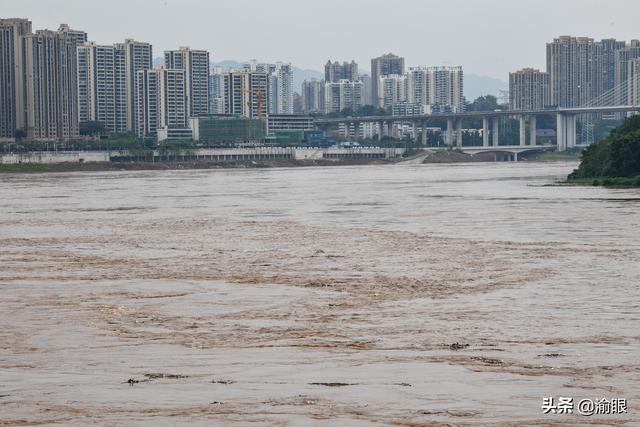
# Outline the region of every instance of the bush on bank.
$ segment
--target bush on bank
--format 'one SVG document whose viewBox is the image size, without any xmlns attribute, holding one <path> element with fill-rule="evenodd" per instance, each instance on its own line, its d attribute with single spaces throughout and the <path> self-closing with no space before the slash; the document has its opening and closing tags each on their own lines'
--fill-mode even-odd
<svg viewBox="0 0 640 427">
<path fill-rule="evenodd" d="M 617 185 L 626 186 L 638 186 L 640 182 L 640 114 L 627 119 L 618 127 L 611 132 L 608 138 L 588 146 L 583 152 L 580 166 L 568 177 L 569 181 L 582 182 L 589 182 L 593 185 L 613 186 Z"/>
</svg>

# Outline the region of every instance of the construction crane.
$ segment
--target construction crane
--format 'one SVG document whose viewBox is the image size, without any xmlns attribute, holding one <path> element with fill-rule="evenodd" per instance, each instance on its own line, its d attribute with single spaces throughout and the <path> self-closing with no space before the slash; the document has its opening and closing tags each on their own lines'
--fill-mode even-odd
<svg viewBox="0 0 640 427">
<path fill-rule="evenodd" d="M 263 106 L 264 90 L 244 89 L 240 89 L 244 93 L 248 93 L 252 95 L 257 95 L 258 101 L 258 118 L 261 122 L 263 115 Z M 267 107 L 266 118 L 266 127 L 265 132 L 268 137 L 269 133 L 269 113 Z M 248 103 L 249 107 L 251 106 L 251 99 Z"/>
</svg>

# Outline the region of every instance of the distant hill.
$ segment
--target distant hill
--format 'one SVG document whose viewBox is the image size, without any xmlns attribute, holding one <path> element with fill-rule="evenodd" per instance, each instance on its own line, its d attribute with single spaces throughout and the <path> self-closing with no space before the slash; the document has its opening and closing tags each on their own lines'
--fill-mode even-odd
<svg viewBox="0 0 640 427">
<path fill-rule="evenodd" d="M 303 80 L 308 80 L 313 78 L 320 79 L 324 78 L 324 73 L 315 70 L 307 69 L 303 69 L 293 66 L 294 77 L 293 82 L 295 91 L 300 93 Z M 236 68 L 240 68 L 244 63 L 248 63 L 250 61 L 242 62 L 231 60 L 223 60 L 225 61 L 215 62 L 210 65 L 213 67 L 220 67 L 226 70 Z M 160 66 L 164 64 L 164 59 L 160 57 L 156 57 L 153 62 L 154 66 Z"/>
<path fill-rule="evenodd" d="M 315 70 L 305 69 L 301 69 L 294 66 L 293 69 L 294 76 L 293 81 L 294 89 L 297 93 L 301 91 L 302 81 L 312 79 L 310 78 L 323 79 L 324 77 L 324 73 Z M 211 64 L 215 67 L 220 67 L 224 69 L 229 69 L 242 67 L 245 62 L 240 62 L 232 60 L 227 60 Z"/>
<path fill-rule="evenodd" d="M 471 102 L 480 96 L 489 95 L 499 96 L 501 90 L 508 90 L 508 84 L 504 81 L 493 77 L 474 75 L 476 74 L 464 73 L 464 94 L 467 100 Z"/>
<path fill-rule="evenodd" d="M 466 99 L 470 102 L 480 96 L 489 94 L 499 96 L 501 90 L 508 90 L 508 85 L 505 81 L 491 77 L 465 73 L 464 90 Z M 320 71 L 309 69 L 303 69 L 293 66 L 294 76 L 294 89 L 297 93 L 301 91 L 302 82 L 313 78 L 320 79 L 324 79 L 324 73 Z M 242 62 L 231 60 L 225 60 L 218 62 L 211 63 L 212 67 L 220 67 L 226 70 L 234 68 L 240 68 L 245 63 L 250 61 Z M 154 58 L 154 65 L 158 66 L 163 64 L 163 58 Z"/>
</svg>

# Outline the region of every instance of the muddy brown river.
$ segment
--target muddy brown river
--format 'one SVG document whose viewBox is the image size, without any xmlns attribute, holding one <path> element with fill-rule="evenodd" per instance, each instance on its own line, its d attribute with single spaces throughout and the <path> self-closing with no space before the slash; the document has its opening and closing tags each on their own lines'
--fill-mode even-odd
<svg viewBox="0 0 640 427">
<path fill-rule="evenodd" d="M 588 425 L 640 426 L 640 190 L 551 186 L 577 166 L 573 163 L 522 163 L 395 165 L 270 169 L 0 175 L 0 425 L 289 426 Z M 583 399 L 627 399 L 626 414 L 545 414 L 542 408 L 544 397 Z"/>
</svg>

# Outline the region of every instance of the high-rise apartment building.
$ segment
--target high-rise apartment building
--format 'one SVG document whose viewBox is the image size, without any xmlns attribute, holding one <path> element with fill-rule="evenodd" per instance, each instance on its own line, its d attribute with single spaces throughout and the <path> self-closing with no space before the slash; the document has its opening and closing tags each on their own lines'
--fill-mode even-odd
<svg viewBox="0 0 640 427">
<path fill-rule="evenodd" d="M 628 61 L 627 68 L 628 77 L 627 98 L 627 104 L 629 105 L 640 106 L 640 58 L 639 58 Z"/>
<path fill-rule="evenodd" d="M 25 129 L 26 119 L 26 102 L 24 90 L 25 82 L 25 76 L 23 64 L 24 58 L 23 37 L 32 32 L 32 23 L 26 19 L 0 19 L 0 139 L 13 139 L 17 129 Z"/>
<path fill-rule="evenodd" d="M 59 27 L 58 32 L 60 35 L 64 35 L 65 38 L 71 41 L 77 45 L 81 45 L 88 41 L 88 36 L 86 32 L 81 30 L 74 30 L 70 28 L 68 24 L 61 24 Z"/>
<path fill-rule="evenodd" d="M 325 82 L 338 82 L 341 80 L 347 80 L 356 81 L 360 80 L 358 69 L 358 65 L 354 60 L 351 63 L 345 62 L 341 64 L 337 61 L 334 62 L 328 61 L 325 66 Z"/>
<path fill-rule="evenodd" d="M 141 138 L 157 138 L 158 130 L 163 128 L 172 129 L 186 129 L 188 121 L 188 113 L 186 79 L 186 74 L 185 70 L 159 68 L 151 70 L 140 70 L 137 74 L 136 91 L 136 102 L 137 110 L 136 135 Z"/>
<path fill-rule="evenodd" d="M 434 106 L 441 107 L 446 110 L 459 111 L 463 111 L 464 107 L 464 74 L 461 66 L 442 66 L 438 67 L 413 67 L 409 69 L 407 81 L 407 101 L 411 104 Z"/>
<path fill-rule="evenodd" d="M 305 80 L 302 85 L 302 112 L 325 112 L 325 82 L 321 80 L 313 79 L 311 80 Z"/>
<path fill-rule="evenodd" d="M 291 64 L 278 62 L 276 64 L 262 63 L 253 60 L 248 64 L 243 65 L 243 69 L 249 72 L 266 74 L 269 88 L 265 100 L 265 113 L 267 109 L 270 114 L 293 114 L 293 68 Z"/>
<path fill-rule="evenodd" d="M 356 111 L 363 106 L 363 83 L 359 81 L 342 80 L 338 82 L 330 82 L 325 84 L 325 113 L 339 112 L 348 109 Z"/>
<path fill-rule="evenodd" d="M 251 118 L 257 118 L 260 114 L 265 117 L 269 107 L 269 74 L 257 71 L 252 71 L 248 68 L 245 68 L 237 70 L 233 70 L 223 75 L 224 114 L 236 115 Z"/>
<path fill-rule="evenodd" d="M 410 104 L 421 105 L 429 105 L 431 98 L 431 73 L 429 72 L 427 67 L 410 67 L 407 74 L 408 78 L 408 101 Z"/>
<path fill-rule="evenodd" d="M 301 114 L 305 111 L 303 111 L 302 97 L 300 93 L 296 92 L 294 92 L 293 97 L 293 114 L 297 114 L 295 115 Z"/>
<path fill-rule="evenodd" d="M 509 84 L 510 110 L 538 110 L 542 109 L 549 104 L 549 75 L 545 72 L 530 68 L 526 68 L 509 74 Z"/>
<path fill-rule="evenodd" d="M 77 73 L 77 46 L 87 37 L 84 32 L 72 30 L 63 25 L 59 31 L 40 30 L 33 34 L 29 34 L 24 37 L 24 52 L 26 115 L 26 129 L 28 138 L 44 140 L 68 140 L 79 136 L 79 123 Z"/>
<path fill-rule="evenodd" d="M 373 105 L 372 92 L 371 94 L 372 86 L 371 76 L 367 74 L 360 74 L 360 80 L 363 84 L 363 105 Z"/>
<path fill-rule="evenodd" d="M 220 67 L 215 67 L 212 71 L 211 75 L 209 77 L 209 114 L 224 114 L 224 73 Z"/>
<path fill-rule="evenodd" d="M 640 40 L 631 40 L 631 42 L 623 48 L 615 52 L 615 86 L 620 86 L 629 79 L 629 69 L 630 63 L 636 59 L 640 58 Z M 616 104 L 621 105 L 625 105 L 629 102 L 626 92 L 622 91 L 620 92 L 616 92 Z"/>
<path fill-rule="evenodd" d="M 550 102 L 561 107 L 573 107 L 585 104 L 593 98 L 594 88 L 592 77 L 595 71 L 594 66 L 595 61 L 594 54 L 595 48 L 593 39 L 584 37 L 578 38 L 567 36 L 562 36 L 547 44 L 547 71 L 549 75 L 550 87 Z"/>
<path fill-rule="evenodd" d="M 128 38 L 124 43 L 115 46 L 124 50 L 125 60 L 125 87 L 127 96 L 126 105 L 127 122 L 126 126 L 127 132 L 132 132 L 137 131 L 137 116 L 138 109 L 137 104 L 137 96 L 138 92 L 137 87 L 138 72 L 142 70 L 149 70 L 153 68 L 153 57 L 151 44 L 137 41 Z"/>
<path fill-rule="evenodd" d="M 562 36 L 547 44 L 547 73 L 549 74 L 550 102 L 561 107 L 573 107 L 585 105 L 599 96 L 608 91 L 612 90 L 621 77 L 617 76 L 618 72 L 625 72 L 616 67 L 617 58 L 621 58 L 619 52 L 626 49 L 624 42 L 608 39 L 597 42 L 591 38 L 581 37 Z"/>
<path fill-rule="evenodd" d="M 278 62 L 270 73 L 270 89 L 269 93 L 270 107 L 270 114 L 293 114 L 293 72 L 292 65 Z"/>
<path fill-rule="evenodd" d="M 122 133 L 127 131 L 127 101 L 125 52 L 122 47 L 97 45 L 93 43 L 86 43 L 78 48 L 78 96 L 79 118 L 80 122 L 97 121 L 104 125 L 106 131 L 113 133 Z"/>
<path fill-rule="evenodd" d="M 188 102 L 188 113 L 190 117 L 206 116 L 209 112 L 209 93 L 210 95 L 209 82 L 210 55 L 208 51 L 202 50 L 192 50 L 187 47 L 182 47 L 178 50 L 165 51 L 164 60 L 165 68 L 170 69 L 179 69 L 184 70 L 186 74 L 186 78 Z"/>
<path fill-rule="evenodd" d="M 379 98 L 379 91 L 378 86 L 381 76 L 396 74 L 397 75 L 405 75 L 405 59 L 390 53 L 371 60 L 371 76 L 372 88 L 371 86 L 372 99 L 375 105 L 381 107 L 383 104 L 383 100 Z"/>
<path fill-rule="evenodd" d="M 381 101 L 381 107 L 388 109 L 392 108 L 394 104 L 407 102 L 407 75 L 400 75 L 392 74 L 390 75 L 385 75 L 380 77 L 378 84 L 378 91 L 379 89 L 378 97 Z"/>
<path fill-rule="evenodd" d="M 616 60 L 617 52 L 625 48 L 625 42 L 614 39 L 604 39 L 597 43 L 596 44 L 596 92 L 598 95 L 611 90 L 614 88 L 616 79 Z"/>
</svg>

